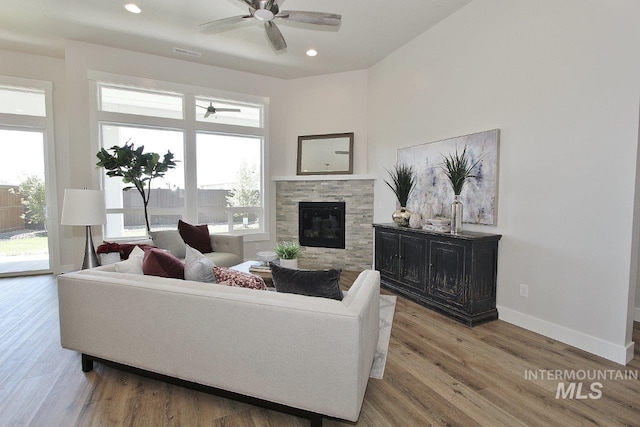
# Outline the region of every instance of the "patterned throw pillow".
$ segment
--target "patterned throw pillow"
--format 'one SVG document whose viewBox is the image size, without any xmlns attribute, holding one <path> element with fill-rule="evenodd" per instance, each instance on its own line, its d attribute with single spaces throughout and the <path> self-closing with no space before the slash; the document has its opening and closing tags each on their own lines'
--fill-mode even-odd
<svg viewBox="0 0 640 427">
<path fill-rule="evenodd" d="M 241 272 L 236 270 L 218 267 L 217 266 L 213 269 L 217 284 L 226 284 L 229 286 L 243 287 L 252 289 L 267 290 L 267 287 L 263 279 L 255 275 Z"/>
</svg>

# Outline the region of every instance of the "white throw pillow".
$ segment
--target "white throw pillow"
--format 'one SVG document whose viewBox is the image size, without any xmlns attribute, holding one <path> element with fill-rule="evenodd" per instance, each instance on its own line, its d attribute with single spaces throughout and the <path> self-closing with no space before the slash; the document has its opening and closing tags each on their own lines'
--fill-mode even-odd
<svg viewBox="0 0 640 427">
<path fill-rule="evenodd" d="M 215 266 L 213 261 L 202 254 L 202 253 L 186 244 L 185 270 L 184 271 L 185 280 L 199 281 L 200 282 L 216 283 L 216 281 L 213 270 Z"/>
<path fill-rule="evenodd" d="M 116 272 L 121 273 L 126 273 L 144 275 L 143 271 L 142 266 L 144 255 L 144 251 L 137 245 L 132 251 L 127 260 L 122 261 L 115 263 L 115 268 Z"/>
</svg>

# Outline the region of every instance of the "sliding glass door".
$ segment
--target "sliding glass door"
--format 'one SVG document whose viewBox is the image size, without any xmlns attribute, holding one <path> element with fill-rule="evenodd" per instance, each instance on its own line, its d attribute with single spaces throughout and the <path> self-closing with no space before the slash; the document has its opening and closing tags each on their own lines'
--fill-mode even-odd
<svg viewBox="0 0 640 427">
<path fill-rule="evenodd" d="M 45 271 L 50 269 L 48 235 L 46 224 L 47 214 L 45 178 L 45 156 L 44 151 L 45 131 L 26 128 L 0 127 L 0 209 L 0 274 Z"/>
</svg>

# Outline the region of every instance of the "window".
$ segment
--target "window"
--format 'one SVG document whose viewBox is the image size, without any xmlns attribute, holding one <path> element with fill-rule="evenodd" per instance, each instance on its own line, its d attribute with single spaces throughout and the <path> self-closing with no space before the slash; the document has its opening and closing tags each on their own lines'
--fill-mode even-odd
<svg viewBox="0 0 640 427">
<path fill-rule="evenodd" d="M 179 119 L 183 119 L 182 96 L 175 94 L 157 92 L 131 88 L 117 87 L 101 84 L 99 88 L 100 100 L 100 108 L 102 111 L 115 112 L 148 116 Z"/>
<path fill-rule="evenodd" d="M 259 107 L 244 104 L 234 103 L 223 100 L 196 98 L 196 120 L 204 122 L 218 123 L 254 127 L 262 127 L 260 111 Z M 211 113 L 215 110 L 215 114 Z"/>
<path fill-rule="evenodd" d="M 142 200 L 137 190 L 133 189 L 126 191 L 122 191 L 126 186 L 121 179 L 109 178 L 104 180 L 105 198 L 108 215 L 108 219 L 106 227 L 106 235 L 114 237 L 127 237 L 144 236 L 146 232 Z M 168 171 L 163 178 L 156 178 L 151 183 L 151 193 L 148 207 L 150 212 L 149 219 L 151 227 L 155 230 L 175 228 L 177 221 L 183 217 L 185 205 L 184 200 L 184 161 L 179 161 L 176 168 Z M 122 146 L 128 142 L 133 142 L 136 147 L 144 144 L 145 152 L 152 151 L 162 155 L 168 151 L 172 152 L 178 160 L 184 159 L 184 152 L 183 148 L 184 132 L 176 130 L 127 126 L 102 122 L 100 126 L 103 146 L 107 148 L 115 146 Z"/>
<path fill-rule="evenodd" d="M 211 231 L 239 231 L 260 230 L 263 222 L 262 214 L 261 167 L 261 155 L 262 139 L 255 137 L 222 135 L 211 133 L 197 133 L 197 151 L 198 223 L 208 223 Z"/>
<path fill-rule="evenodd" d="M 264 127 L 267 104 L 266 99 L 226 93 L 218 97 L 215 91 L 161 82 L 153 82 L 154 90 L 143 88 L 128 78 L 119 76 L 123 84 L 114 84 L 115 76 L 109 76 L 109 83 L 101 83 L 99 77 L 95 79 L 97 135 L 101 147 L 121 146 L 128 142 L 137 146 L 144 145 L 146 152 L 153 151 L 162 155 L 170 149 L 178 165 L 161 179 L 154 179 L 148 208 L 151 230 L 175 229 L 179 219 L 192 223 L 207 224 L 212 232 L 226 232 L 246 234 L 246 241 L 268 238 L 265 216 L 265 166 L 263 162 L 268 130 Z M 107 213 L 106 238 L 121 238 L 142 237 L 146 235 L 144 212 L 140 195 L 136 190 L 123 191 L 125 184 L 119 179 L 106 176 L 103 171 L 103 185 L 106 195 Z M 211 92 L 211 96 L 198 95 L 206 92 Z"/>
<path fill-rule="evenodd" d="M 41 117 L 46 117 L 45 90 L 40 90 L 16 87 L 0 86 L 0 113 Z"/>
<path fill-rule="evenodd" d="M 0 220 L 0 275 L 12 275 L 19 272 L 59 270 L 59 252 L 50 249 L 58 245 L 57 199 L 52 179 L 55 175 L 52 102 L 52 82 L 5 76 L 0 76 L 0 144 L 3 154 L 0 159 L 0 208 L 2 212 Z"/>
</svg>

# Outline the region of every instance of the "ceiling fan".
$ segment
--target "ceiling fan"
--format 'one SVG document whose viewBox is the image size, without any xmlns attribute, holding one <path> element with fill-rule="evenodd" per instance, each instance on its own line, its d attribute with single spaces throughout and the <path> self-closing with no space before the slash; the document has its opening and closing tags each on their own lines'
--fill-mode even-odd
<svg viewBox="0 0 640 427">
<path fill-rule="evenodd" d="M 197 107 L 202 108 L 207 110 L 205 114 L 204 113 L 204 118 L 208 118 L 211 114 L 215 114 L 218 112 L 241 112 L 241 110 L 237 108 L 216 108 L 212 105 L 212 101 L 208 107 L 201 106 L 196 104 Z"/>
<path fill-rule="evenodd" d="M 211 33 L 227 29 L 231 26 L 249 19 L 254 19 L 264 23 L 265 30 L 268 38 L 271 44 L 276 51 L 280 51 L 286 49 L 287 45 L 282 34 L 274 22 L 275 18 L 304 23 L 336 27 L 340 25 L 341 21 L 341 15 L 318 12 L 296 11 L 290 10 L 280 11 L 280 6 L 285 0 L 240 0 L 244 5 L 249 7 L 249 14 L 236 16 L 208 22 L 200 25 L 200 30 L 204 33 Z"/>
</svg>

